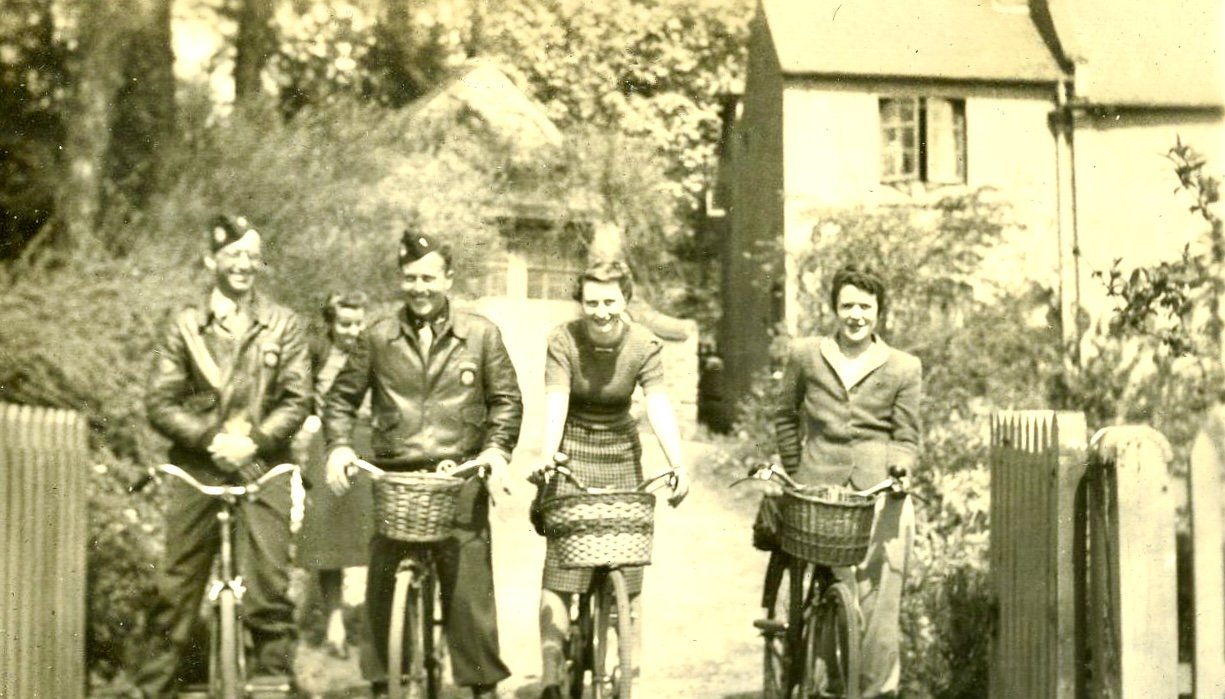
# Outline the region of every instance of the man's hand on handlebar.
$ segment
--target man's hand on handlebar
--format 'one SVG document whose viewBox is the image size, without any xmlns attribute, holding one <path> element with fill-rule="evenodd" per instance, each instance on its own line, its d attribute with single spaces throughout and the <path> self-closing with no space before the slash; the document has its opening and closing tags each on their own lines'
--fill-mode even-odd
<svg viewBox="0 0 1225 699">
<path fill-rule="evenodd" d="M 463 470 L 475 467 L 485 469 L 485 479 L 491 492 L 499 491 L 507 494 L 511 493 L 507 476 L 508 461 L 501 452 L 495 449 L 487 449 L 474 458 L 459 465 L 456 470 Z"/>
<path fill-rule="evenodd" d="M 359 460 L 355 451 L 350 446 L 338 446 L 329 452 L 326 467 L 326 482 L 330 490 L 338 496 L 343 495 L 351 486 L 348 469 Z"/>
</svg>

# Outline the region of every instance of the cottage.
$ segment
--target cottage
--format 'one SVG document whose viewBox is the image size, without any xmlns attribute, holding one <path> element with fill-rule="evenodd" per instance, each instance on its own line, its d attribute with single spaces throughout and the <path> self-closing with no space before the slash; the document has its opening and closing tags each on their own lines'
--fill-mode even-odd
<svg viewBox="0 0 1225 699">
<path fill-rule="evenodd" d="M 725 363 L 725 396 L 741 395 L 765 363 L 774 327 L 796 328 L 798 274 L 791 255 L 808 241 L 819 211 L 833 206 L 919 204 L 989 186 L 1013 206 L 1025 239 L 1011 249 L 1010 269 L 1030 279 L 1058 281 L 1070 332 L 1076 306 L 1100 307 L 1102 293 L 1089 293 L 1091 271 L 1108 268 L 1125 240 L 1129 263 L 1137 264 L 1173 254 L 1200 229 L 1171 192 L 1174 182 L 1164 155 L 1180 136 L 1219 164 L 1225 162 L 1220 56 L 1221 7 L 1212 0 L 1186 0 L 1177 10 L 1139 0 L 995 0 L 987 3 L 958 0 L 762 0 L 752 26 L 744 94 L 727 97 L 720 169 L 706 203 L 711 230 L 722 243 L 724 313 L 719 330 L 719 349 Z M 772 262 L 785 273 L 764 278 L 762 264 Z"/>
</svg>

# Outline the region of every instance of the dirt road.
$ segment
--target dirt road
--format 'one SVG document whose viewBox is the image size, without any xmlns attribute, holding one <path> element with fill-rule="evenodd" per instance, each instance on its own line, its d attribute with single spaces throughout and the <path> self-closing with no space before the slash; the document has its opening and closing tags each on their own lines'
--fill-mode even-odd
<svg viewBox="0 0 1225 699">
<path fill-rule="evenodd" d="M 766 558 L 749 546 L 752 506 L 745 500 L 733 500 L 721 481 L 698 474 L 686 503 L 674 510 L 661 501 L 657 511 L 653 563 L 647 570 L 644 592 L 644 653 L 639 698 L 644 699 L 747 699 L 758 696 L 760 681 L 760 645 L 752 628 Z M 540 664 L 536 613 L 544 542 L 531 528 L 526 515 L 532 488 L 520 479 L 511 496 L 499 498 L 493 514 L 495 573 L 503 656 L 515 675 L 501 686 L 503 698 L 537 699 Z M 306 649 L 298 660 L 304 688 L 318 693 L 356 678 L 356 660 L 341 664 Z M 666 464 L 652 436 L 644 435 L 644 469 L 651 474 Z M 701 472 L 709 446 L 689 442 L 686 450 L 694 471 Z M 530 453 L 512 466 L 516 473 L 525 474 L 533 465 Z"/>
</svg>

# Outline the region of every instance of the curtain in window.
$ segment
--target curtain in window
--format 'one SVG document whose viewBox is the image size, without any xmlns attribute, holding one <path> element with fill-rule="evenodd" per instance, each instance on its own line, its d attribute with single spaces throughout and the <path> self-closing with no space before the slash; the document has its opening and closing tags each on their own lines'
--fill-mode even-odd
<svg viewBox="0 0 1225 699">
<path fill-rule="evenodd" d="M 938 98 L 926 98 L 926 149 L 927 181 L 940 184 L 960 183 L 965 181 L 964 130 L 964 110 L 961 103 L 953 100 Z"/>
</svg>

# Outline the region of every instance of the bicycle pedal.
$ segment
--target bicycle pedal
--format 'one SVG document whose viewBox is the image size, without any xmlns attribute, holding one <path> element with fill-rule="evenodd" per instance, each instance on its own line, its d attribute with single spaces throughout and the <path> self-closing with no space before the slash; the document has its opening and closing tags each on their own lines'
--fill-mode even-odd
<svg viewBox="0 0 1225 699">
<path fill-rule="evenodd" d="M 782 634 L 786 632 L 788 624 L 784 621 L 769 619 L 758 619 L 753 621 L 753 626 L 766 634 Z"/>
</svg>

